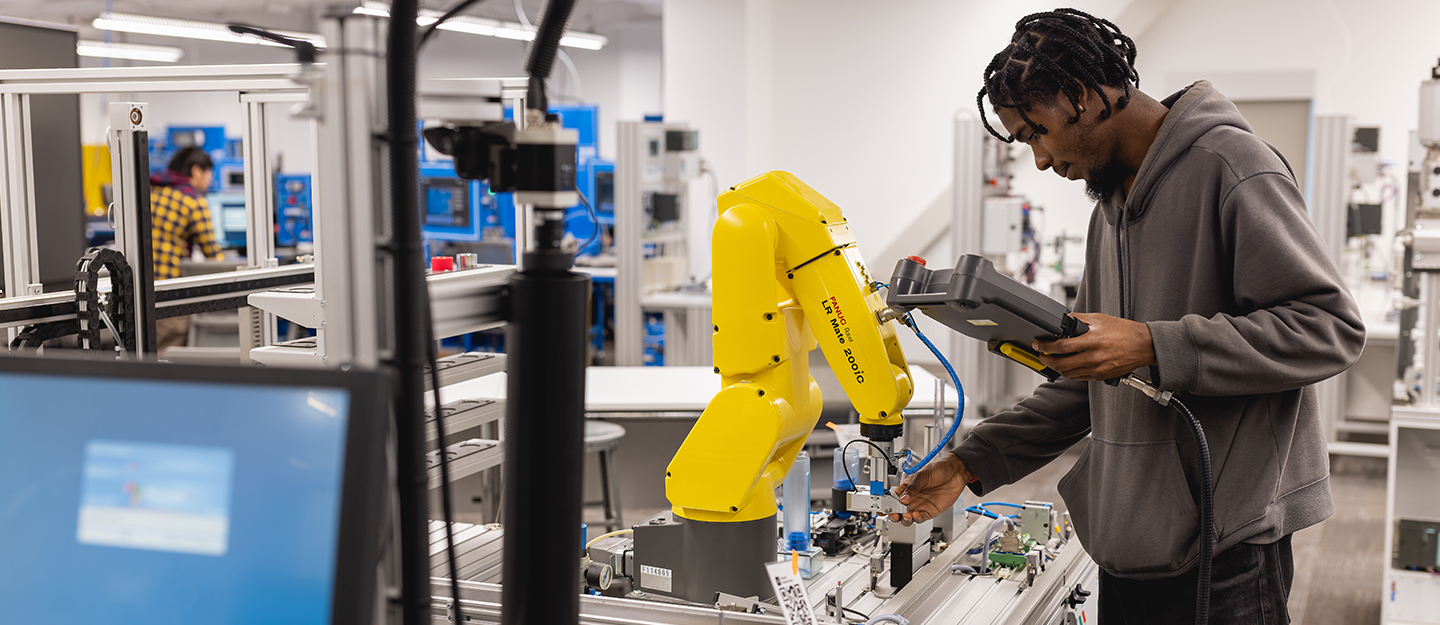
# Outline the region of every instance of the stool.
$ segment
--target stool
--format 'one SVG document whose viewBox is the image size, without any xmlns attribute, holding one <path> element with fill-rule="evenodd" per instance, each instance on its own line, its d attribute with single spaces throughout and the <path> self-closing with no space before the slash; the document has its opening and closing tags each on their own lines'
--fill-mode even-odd
<svg viewBox="0 0 1440 625">
<path fill-rule="evenodd" d="M 610 531 L 625 527 L 622 518 L 622 509 L 618 485 L 614 483 L 615 467 L 614 451 L 620 444 L 626 433 L 624 427 L 614 423 L 588 419 L 585 423 L 585 434 L 584 439 L 586 452 L 598 452 L 600 462 L 600 475 L 606 528 Z"/>
</svg>

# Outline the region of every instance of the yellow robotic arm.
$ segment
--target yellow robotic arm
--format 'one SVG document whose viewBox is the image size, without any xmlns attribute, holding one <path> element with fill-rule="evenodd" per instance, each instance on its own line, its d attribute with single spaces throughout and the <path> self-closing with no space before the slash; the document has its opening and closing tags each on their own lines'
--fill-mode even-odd
<svg viewBox="0 0 1440 625">
<path fill-rule="evenodd" d="M 808 352 L 819 345 L 860 417 L 863 435 L 885 445 L 901 433 L 902 411 L 914 394 L 910 373 L 882 298 L 875 288 L 840 208 L 788 172 L 772 171 L 731 188 L 717 199 L 721 215 L 712 236 L 714 364 L 723 384 L 667 468 L 666 493 L 676 516 L 696 521 L 730 523 L 759 520 L 777 514 L 774 493 L 818 421 L 822 396 L 808 369 Z"/>
</svg>

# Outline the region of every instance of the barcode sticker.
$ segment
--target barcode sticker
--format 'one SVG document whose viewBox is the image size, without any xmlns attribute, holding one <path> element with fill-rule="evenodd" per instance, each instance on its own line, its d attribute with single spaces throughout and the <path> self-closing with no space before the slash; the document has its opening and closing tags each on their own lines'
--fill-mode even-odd
<svg viewBox="0 0 1440 625">
<path fill-rule="evenodd" d="M 808 595 L 800 577 L 793 572 L 791 563 L 788 559 L 767 564 L 767 572 L 776 594 L 777 601 L 788 625 L 819 625 L 813 611 L 810 607 Z"/>
</svg>

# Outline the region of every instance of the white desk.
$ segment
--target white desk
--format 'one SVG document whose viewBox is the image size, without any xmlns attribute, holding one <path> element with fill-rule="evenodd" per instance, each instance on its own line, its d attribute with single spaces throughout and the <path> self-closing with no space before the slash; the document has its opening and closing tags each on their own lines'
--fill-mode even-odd
<svg viewBox="0 0 1440 625">
<path fill-rule="evenodd" d="M 585 408 L 587 412 L 625 412 L 632 413 L 701 412 L 720 389 L 720 376 L 707 367 L 616 367 L 592 366 L 587 369 Z M 442 392 L 442 399 L 447 402 L 475 398 L 504 398 L 506 391 L 506 375 L 501 373 L 471 380 L 447 387 Z M 933 392 L 935 376 L 918 367 L 911 367 L 916 392 L 906 410 L 934 410 Z M 945 407 L 954 409 L 958 403 L 953 389 L 948 383 Z"/>
<path fill-rule="evenodd" d="M 612 266 L 586 266 L 576 265 L 573 270 L 578 273 L 586 274 L 593 278 L 606 279 L 612 281 L 618 276 L 618 271 L 616 267 Z"/>
</svg>

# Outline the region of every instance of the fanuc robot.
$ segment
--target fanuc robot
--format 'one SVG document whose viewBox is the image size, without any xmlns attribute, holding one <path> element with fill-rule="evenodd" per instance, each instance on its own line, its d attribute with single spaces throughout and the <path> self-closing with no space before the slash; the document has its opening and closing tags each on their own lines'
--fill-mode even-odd
<svg viewBox="0 0 1440 625">
<path fill-rule="evenodd" d="M 634 555 L 640 590 L 705 603 L 714 602 L 716 590 L 741 596 L 771 596 L 763 565 L 776 559 L 777 530 L 775 493 L 818 420 L 822 403 L 819 388 L 809 372 L 807 353 L 819 345 L 859 415 L 862 435 L 871 442 L 854 483 L 863 487 L 845 494 L 847 509 L 880 514 L 906 511 L 889 492 L 903 477 L 894 465 L 894 444 L 903 431 L 902 411 L 915 391 L 886 303 L 865 265 L 840 208 L 789 173 L 775 171 L 730 188 L 718 198 L 721 215 L 713 231 L 714 370 L 721 375 L 722 389 L 711 401 L 666 470 L 666 493 L 673 510 L 634 528 Z"/>
</svg>

